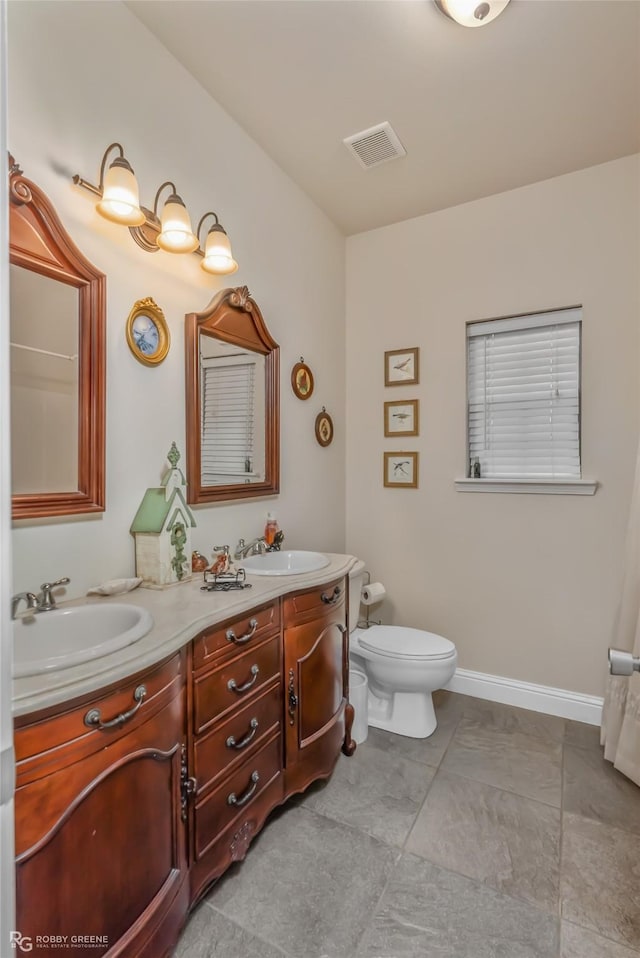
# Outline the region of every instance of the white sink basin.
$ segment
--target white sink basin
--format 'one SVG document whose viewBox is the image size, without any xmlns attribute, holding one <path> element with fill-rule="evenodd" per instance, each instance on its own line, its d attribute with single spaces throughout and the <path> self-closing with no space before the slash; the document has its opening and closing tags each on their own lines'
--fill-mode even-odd
<svg viewBox="0 0 640 958">
<path fill-rule="evenodd" d="M 109 654 L 137 641 L 149 632 L 153 625 L 153 618 L 147 610 L 129 604 L 105 602 L 57 609 L 16 619 L 13 623 L 14 649 L 13 677 L 23 677 L 67 668 Z"/>
<path fill-rule="evenodd" d="M 295 551 L 286 551 L 274 552 L 249 557 L 243 560 L 240 564 L 248 574 L 255 575 L 286 576 L 319 570 L 329 565 L 330 559 L 325 555 L 318 552 L 308 551 Z"/>
</svg>

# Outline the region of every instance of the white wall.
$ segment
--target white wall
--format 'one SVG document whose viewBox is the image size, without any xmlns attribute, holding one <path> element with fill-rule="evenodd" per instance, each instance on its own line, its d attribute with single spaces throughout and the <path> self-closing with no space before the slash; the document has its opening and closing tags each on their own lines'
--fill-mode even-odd
<svg viewBox="0 0 640 958">
<path fill-rule="evenodd" d="M 426 628 L 451 638 L 458 646 L 460 667 L 595 695 L 603 694 L 607 648 L 621 581 L 623 547 L 638 436 L 638 376 L 640 169 L 637 155 L 347 239 L 347 550 L 364 558 L 374 578 L 384 580 L 390 597 L 382 611 L 387 621 Z M 456 493 L 452 480 L 465 475 L 465 321 L 573 305 L 583 304 L 582 409 L 583 475 L 602 484 L 594 497 Z M 402 440 L 383 437 L 383 402 L 404 398 L 420 399 L 420 437 Z M 419 489 L 383 489 L 382 453 L 405 448 L 420 453 Z M 384 389 L 383 351 L 420 346 L 420 385 Z"/>
<path fill-rule="evenodd" d="M 107 510 L 102 517 L 14 524 L 14 591 L 36 587 L 44 580 L 70 574 L 69 597 L 83 594 L 88 587 L 109 578 L 133 574 L 134 544 L 128 530 L 146 488 L 158 484 L 172 439 L 184 453 L 184 373 L 183 322 L 185 313 L 203 309 L 219 288 L 246 284 L 259 305 L 272 335 L 281 346 L 281 493 L 278 499 L 197 508 L 193 546 L 208 555 L 214 545 L 261 534 L 267 510 L 275 511 L 289 546 L 344 551 L 344 240 L 332 224 L 183 69 L 121 3 L 33 2 L 9 4 L 9 147 L 25 172 L 47 193 L 79 248 L 107 275 Z M 151 207 L 157 187 L 167 178 L 174 181 L 196 223 L 206 210 L 216 211 L 228 232 L 241 269 L 231 278 L 206 276 L 196 257 L 142 252 L 125 229 L 100 218 L 89 195 L 70 185 L 75 172 L 96 183 L 103 150 L 113 141 L 121 141 L 139 179 L 142 203 Z M 142 367 L 132 356 L 125 341 L 125 321 L 135 301 L 151 295 L 165 312 L 172 338 L 169 356 L 159 368 Z M 290 369 L 302 354 L 316 376 L 316 394 L 306 403 L 294 398 L 289 383 Z M 334 444 L 323 450 L 315 440 L 314 421 L 323 404 L 334 415 Z"/>
</svg>

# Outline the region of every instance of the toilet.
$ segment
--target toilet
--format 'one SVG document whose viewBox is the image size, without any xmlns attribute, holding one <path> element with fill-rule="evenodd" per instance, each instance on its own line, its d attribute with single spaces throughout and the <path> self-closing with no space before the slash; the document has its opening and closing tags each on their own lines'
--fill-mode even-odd
<svg viewBox="0 0 640 958">
<path fill-rule="evenodd" d="M 413 628 L 382 625 L 374 625 L 368 628 L 358 628 L 361 593 L 365 568 L 363 562 L 359 560 L 349 573 L 349 604 L 350 660 L 354 667 L 364 671 L 368 679 L 368 724 L 373 727 L 387 730 L 407 737 L 426 738 L 435 731 L 437 724 L 431 693 L 447 684 L 453 676 L 457 666 L 457 651 L 452 642 L 436 634 Z"/>
</svg>

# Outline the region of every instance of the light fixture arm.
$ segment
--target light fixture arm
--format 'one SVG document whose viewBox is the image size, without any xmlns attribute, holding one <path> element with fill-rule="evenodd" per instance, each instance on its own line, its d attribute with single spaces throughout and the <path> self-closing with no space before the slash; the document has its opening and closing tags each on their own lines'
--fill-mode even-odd
<svg viewBox="0 0 640 958">
<path fill-rule="evenodd" d="M 200 241 L 200 233 L 202 226 L 204 222 L 208 216 L 212 216 L 214 219 L 214 226 L 220 226 L 219 220 L 217 215 L 214 211 L 209 211 L 202 216 L 199 222 L 196 230 L 196 234 Z"/>
<path fill-rule="evenodd" d="M 158 189 L 155 196 L 153 208 L 153 213 L 156 218 L 158 218 L 158 204 L 161 192 L 167 186 L 171 187 L 172 193 L 171 195 L 177 195 L 177 190 L 174 183 L 171 181 L 165 181 Z"/>
<path fill-rule="evenodd" d="M 107 160 L 109 154 L 114 148 L 118 150 L 120 159 L 124 159 L 125 156 L 123 147 L 120 143 L 115 142 L 107 147 L 103 156 L 100 169 L 98 189 L 102 195 L 104 188 L 104 179 Z"/>
</svg>

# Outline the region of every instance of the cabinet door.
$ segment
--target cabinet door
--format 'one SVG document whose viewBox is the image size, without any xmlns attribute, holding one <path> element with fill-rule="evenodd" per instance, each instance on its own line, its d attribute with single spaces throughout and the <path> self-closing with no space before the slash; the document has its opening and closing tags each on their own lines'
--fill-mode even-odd
<svg viewBox="0 0 640 958">
<path fill-rule="evenodd" d="M 293 790 L 304 788 L 314 779 L 328 775 L 335 764 L 345 737 L 345 711 L 347 703 L 345 691 L 345 671 L 348 655 L 347 632 L 344 620 L 344 599 L 339 606 L 327 605 L 324 612 L 317 608 L 315 618 L 308 618 L 308 614 L 300 615 L 306 620 L 297 625 L 291 611 L 287 618 L 290 624 L 285 633 L 285 725 L 286 747 L 285 764 L 287 771 L 288 786 Z"/>
<path fill-rule="evenodd" d="M 185 835 L 181 812 L 181 760 L 184 720 L 184 688 L 136 730 L 111 742 L 106 734 L 103 747 L 91 754 L 16 789 L 17 901 L 17 931 L 31 939 L 37 955 L 60 955 L 60 941 L 66 941 L 75 958 L 95 958 L 99 955 L 160 958 L 176 938 L 188 906 Z"/>
</svg>

